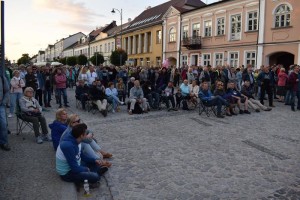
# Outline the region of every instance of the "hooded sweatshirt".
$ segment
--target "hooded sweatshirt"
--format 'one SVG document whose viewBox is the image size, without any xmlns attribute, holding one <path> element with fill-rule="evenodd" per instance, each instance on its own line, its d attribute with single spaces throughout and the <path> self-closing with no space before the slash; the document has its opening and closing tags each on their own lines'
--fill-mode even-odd
<svg viewBox="0 0 300 200">
<path fill-rule="evenodd" d="M 52 124 L 49 124 L 49 128 L 51 129 L 51 136 L 53 144 L 53 146 L 55 150 L 56 151 L 59 144 L 60 139 L 62 135 L 67 128 L 67 124 L 65 124 L 59 121 L 55 120 Z"/>
</svg>

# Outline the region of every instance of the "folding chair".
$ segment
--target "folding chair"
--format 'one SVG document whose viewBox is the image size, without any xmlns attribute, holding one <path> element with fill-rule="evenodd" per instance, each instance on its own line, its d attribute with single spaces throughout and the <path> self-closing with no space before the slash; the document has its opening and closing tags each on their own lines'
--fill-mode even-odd
<svg viewBox="0 0 300 200">
<path fill-rule="evenodd" d="M 23 115 L 24 115 L 21 111 L 21 109 L 18 101 L 17 100 L 16 107 L 16 114 L 15 112 L 17 119 L 17 135 L 22 134 L 24 129 L 27 127 L 32 131 L 34 131 L 32 123 L 24 120 Z"/>
<path fill-rule="evenodd" d="M 199 115 L 200 115 L 204 112 L 207 116 L 208 117 L 212 116 L 210 115 L 213 114 L 216 116 L 217 115 L 216 111 L 216 107 L 214 106 L 209 106 L 204 102 L 200 99 L 199 104 Z"/>
</svg>

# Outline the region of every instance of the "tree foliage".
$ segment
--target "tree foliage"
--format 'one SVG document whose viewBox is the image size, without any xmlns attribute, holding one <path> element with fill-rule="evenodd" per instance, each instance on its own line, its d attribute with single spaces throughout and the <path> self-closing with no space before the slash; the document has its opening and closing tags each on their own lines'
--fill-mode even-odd
<svg viewBox="0 0 300 200">
<path fill-rule="evenodd" d="M 62 63 L 64 65 L 68 64 L 66 62 L 66 57 L 63 58 L 60 58 L 58 62 Z"/>
<path fill-rule="evenodd" d="M 66 60 L 66 64 L 70 66 L 75 66 L 77 63 L 77 57 L 75 56 L 70 56 L 72 57 L 67 57 Z"/>
<path fill-rule="evenodd" d="M 86 56 L 82 54 L 83 55 L 79 55 L 77 58 L 77 64 L 82 65 L 86 65 L 88 60 Z"/>
<path fill-rule="evenodd" d="M 93 55 L 95 56 L 93 56 L 89 59 L 92 63 L 93 65 L 98 66 L 99 64 L 103 64 L 104 63 L 104 59 L 103 55 L 97 52 Z"/>
<path fill-rule="evenodd" d="M 110 62 L 114 65 L 119 66 L 121 65 L 119 64 L 124 65 L 128 58 L 128 56 L 126 52 L 122 49 L 115 49 L 117 50 L 113 51 L 110 57 Z M 120 62 L 121 59 L 121 64 Z"/>
<path fill-rule="evenodd" d="M 27 54 L 22 54 L 22 57 L 17 60 L 17 64 L 19 65 L 22 64 L 26 64 L 30 63 L 30 59 L 32 59 L 28 56 L 30 55 L 26 53 Z"/>
</svg>

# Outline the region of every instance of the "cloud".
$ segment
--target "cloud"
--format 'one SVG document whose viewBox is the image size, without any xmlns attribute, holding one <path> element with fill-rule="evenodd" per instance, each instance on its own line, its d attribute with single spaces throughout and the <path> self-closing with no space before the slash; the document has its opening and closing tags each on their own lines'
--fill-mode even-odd
<svg viewBox="0 0 300 200">
<path fill-rule="evenodd" d="M 82 21 L 87 22 L 91 22 L 93 17 L 105 17 L 105 15 L 98 14 L 91 10 L 87 8 L 83 2 L 76 2 L 73 0 L 33 0 L 34 6 L 35 6 L 39 9 L 48 10 L 58 11 L 65 14 L 71 18 L 75 21 L 79 20 Z"/>
</svg>

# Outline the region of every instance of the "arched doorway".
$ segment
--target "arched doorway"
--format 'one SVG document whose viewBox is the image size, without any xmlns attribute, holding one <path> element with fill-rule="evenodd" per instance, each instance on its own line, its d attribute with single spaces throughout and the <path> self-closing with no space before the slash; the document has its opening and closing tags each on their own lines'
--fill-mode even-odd
<svg viewBox="0 0 300 200">
<path fill-rule="evenodd" d="M 177 59 L 173 57 L 169 57 L 168 60 L 170 66 L 176 66 L 177 63 Z"/>
<path fill-rule="evenodd" d="M 295 56 L 292 54 L 288 52 L 276 52 L 278 53 L 271 54 L 269 57 L 269 65 L 280 64 L 281 64 L 286 68 L 290 67 L 289 66 L 294 64 L 294 62 Z"/>
</svg>

